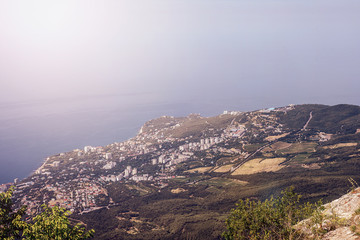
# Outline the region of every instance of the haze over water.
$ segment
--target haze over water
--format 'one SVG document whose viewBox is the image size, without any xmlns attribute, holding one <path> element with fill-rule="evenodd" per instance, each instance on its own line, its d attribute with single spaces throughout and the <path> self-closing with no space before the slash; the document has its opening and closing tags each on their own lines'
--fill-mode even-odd
<svg viewBox="0 0 360 240">
<path fill-rule="evenodd" d="M 27 176 L 40 165 L 45 157 L 89 145 L 105 145 L 117 141 L 122 141 L 134 136 L 145 121 L 163 115 L 185 116 L 191 113 L 200 113 L 205 116 L 217 115 L 224 110 L 235 110 L 246 111 L 292 104 L 312 103 L 331 104 L 346 103 L 359 105 L 360 75 L 360 2 L 353 0 L 333 1 L 237 0 L 153 1 L 129 0 L 109 1 L 14 1 L 0 1 L 0 183 Z"/>
</svg>

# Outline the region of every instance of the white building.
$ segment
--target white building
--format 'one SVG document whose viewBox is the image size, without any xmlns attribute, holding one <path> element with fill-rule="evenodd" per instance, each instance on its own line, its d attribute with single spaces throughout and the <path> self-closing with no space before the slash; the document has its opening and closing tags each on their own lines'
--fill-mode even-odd
<svg viewBox="0 0 360 240">
<path fill-rule="evenodd" d="M 53 164 L 54 167 L 58 167 L 60 162 L 61 161 L 54 161 Z"/>
<path fill-rule="evenodd" d="M 158 160 L 158 163 L 161 164 L 165 163 L 165 159 L 164 155 L 161 155 Z"/>
<path fill-rule="evenodd" d="M 109 162 L 103 166 L 103 169 L 111 169 L 116 166 L 116 162 Z"/>
<path fill-rule="evenodd" d="M 87 153 L 91 151 L 92 151 L 93 147 L 91 146 L 85 146 L 84 148 L 84 152 Z"/>
<path fill-rule="evenodd" d="M 105 159 L 110 160 L 108 159 L 112 159 L 112 153 L 106 153 L 105 155 Z"/>
<path fill-rule="evenodd" d="M 124 172 L 124 177 L 127 178 L 130 176 L 130 171 L 127 169 L 125 169 Z"/>
</svg>

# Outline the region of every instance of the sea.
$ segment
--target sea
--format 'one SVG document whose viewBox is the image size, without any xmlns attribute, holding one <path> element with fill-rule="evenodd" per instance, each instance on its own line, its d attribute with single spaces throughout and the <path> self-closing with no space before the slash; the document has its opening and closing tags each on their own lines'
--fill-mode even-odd
<svg viewBox="0 0 360 240">
<path fill-rule="evenodd" d="M 46 99 L 5 103 L 0 103 L 0 184 L 13 182 L 16 177 L 20 180 L 32 174 L 45 160 L 49 156 L 77 149 L 81 149 L 85 146 L 104 146 L 116 142 L 124 141 L 136 135 L 143 124 L 147 121 L 164 115 L 171 116 L 186 116 L 191 113 L 199 113 L 205 116 L 210 116 L 220 114 L 224 106 L 193 100 L 187 102 L 150 99 L 136 95 L 103 95 L 101 96 L 92 96 L 55 99 Z"/>
</svg>

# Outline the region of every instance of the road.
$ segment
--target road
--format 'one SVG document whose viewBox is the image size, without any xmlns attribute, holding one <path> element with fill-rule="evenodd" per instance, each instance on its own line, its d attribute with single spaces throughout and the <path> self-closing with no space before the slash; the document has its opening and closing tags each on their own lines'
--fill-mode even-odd
<svg viewBox="0 0 360 240">
<path fill-rule="evenodd" d="M 310 115 L 308 120 L 304 126 L 303 125 L 302 131 L 306 130 L 307 127 L 312 118 L 312 112 L 310 112 Z"/>
<path fill-rule="evenodd" d="M 272 143 L 269 143 L 261 147 L 247 157 L 238 164 L 237 166 L 233 167 L 232 168 L 230 171 L 230 172 L 234 172 L 236 170 L 240 167 L 251 158 L 257 153 L 262 150 L 266 147 L 267 147 L 274 143 L 275 142 L 270 142 Z"/>
</svg>

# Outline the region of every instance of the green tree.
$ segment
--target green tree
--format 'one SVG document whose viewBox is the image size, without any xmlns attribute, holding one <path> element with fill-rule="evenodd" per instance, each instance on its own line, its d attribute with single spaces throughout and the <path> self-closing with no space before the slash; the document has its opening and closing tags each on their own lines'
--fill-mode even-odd
<svg viewBox="0 0 360 240">
<path fill-rule="evenodd" d="M 38 215 L 33 218 L 33 223 L 28 225 L 28 227 L 24 229 L 23 236 L 28 240 L 45 240 L 49 239 L 56 240 L 82 240 L 87 239 L 93 236 L 94 230 L 91 230 L 87 232 L 85 228 L 79 224 L 72 227 L 69 220 L 68 216 L 70 215 L 70 212 L 56 206 L 52 208 L 47 207 L 46 205 L 42 205 L 44 211 Z"/>
<path fill-rule="evenodd" d="M 92 237 L 94 233 L 94 230 L 86 231 L 85 227 L 79 224 L 72 226 L 68 217 L 71 213 L 62 208 L 57 207 L 50 208 L 43 204 L 43 212 L 34 217 L 31 222 L 28 223 L 22 220 L 26 210 L 26 206 L 22 206 L 18 211 L 12 211 L 13 203 L 11 199 L 14 187 L 11 187 L 6 193 L 0 193 L 0 239 L 11 240 L 15 239 L 38 240 L 84 240 Z"/>
<path fill-rule="evenodd" d="M 292 187 L 282 191 L 282 195 L 278 198 L 271 198 L 264 201 L 244 200 L 240 200 L 236 208 L 232 210 L 226 222 L 227 229 L 222 236 L 226 239 L 249 239 L 253 240 L 268 239 L 296 239 L 302 234 L 297 230 L 293 228 L 293 225 L 311 215 L 313 211 L 314 205 L 309 203 L 300 205 L 299 202 L 301 195 L 295 194 Z"/>
<path fill-rule="evenodd" d="M 11 240 L 20 238 L 22 231 L 27 225 L 22 219 L 22 217 L 25 213 L 26 209 L 26 206 L 22 206 L 21 208 L 14 212 L 12 208 L 13 204 L 11 197 L 13 193 L 14 187 L 10 187 L 8 191 L 0 194 L 0 239 Z"/>
</svg>

